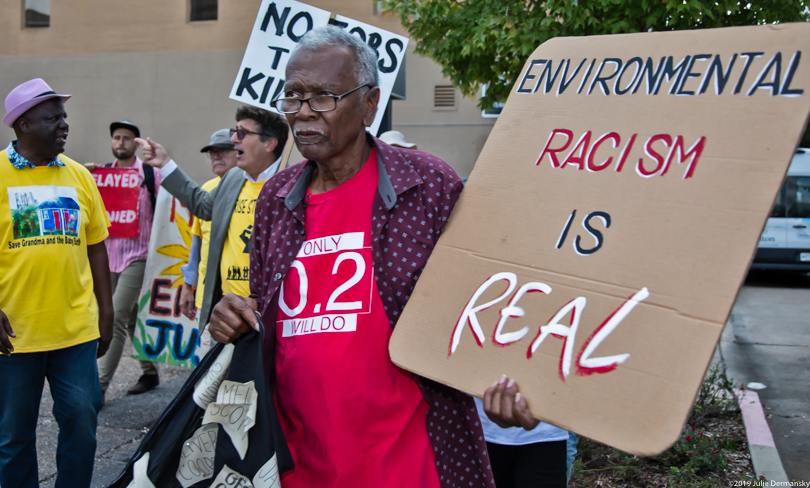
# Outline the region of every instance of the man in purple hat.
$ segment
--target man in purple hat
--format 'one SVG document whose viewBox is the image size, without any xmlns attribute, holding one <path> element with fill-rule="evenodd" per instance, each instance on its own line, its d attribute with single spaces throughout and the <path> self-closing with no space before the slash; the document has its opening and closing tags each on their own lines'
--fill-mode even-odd
<svg viewBox="0 0 810 488">
<path fill-rule="evenodd" d="M 38 486 L 36 431 L 39 408 L 45 377 L 49 384 L 54 403 L 53 413 L 59 425 L 56 488 L 90 486 L 95 456 L 97 415 L 102 400 L 95 360 L 106 352 L 112 335 L 113 311 L 107 253 L 104 242 L 109 224 L 105 209 L 94 180 L 82 165 L 63 155 L 68 133 L 64 103 L 71 96 L 57 94 L 41 79 L 32 79 L 14 88 L 5 99 L 6 114 L 2 122 L 14 130 L 16 137 L 0 155 L 0 359 L 0 486 L 21 488 Z"/>
</svg>

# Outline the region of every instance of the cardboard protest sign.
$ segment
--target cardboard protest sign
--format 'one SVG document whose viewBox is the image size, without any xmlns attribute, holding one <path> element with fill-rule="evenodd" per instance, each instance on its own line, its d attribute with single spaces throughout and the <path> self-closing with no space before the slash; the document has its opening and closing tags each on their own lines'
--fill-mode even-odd
<svg viewBox="0 0 810 488">
<path fill-rule="evenodd" d="M 200 332 L 198 323 L 185 317 L 180 310 L 180 293 L 183 277 L 180 267 L 188 262 L 192 238 L 190 225 L 194 218 L 186 208 L 166 191 L 159 191 L 157 196 L 144 280 L 139 297 L 137 324 L 133 340 L 134 356 L 138 359 L 171 364 L 192 368 L 196 366 L 207 351 L 200 348 Z"/>
<path fill-rule="evenodd" d="M 133 168 L 119 168 L 103 167 L 95 169 L 91 173 L 97 185 L 106 209 L 110 223 L 109 233 L 111 238 L 133 239 L 139 237 L 139 202 L 138 198 L 140 182 L 138 171 Z"/>
<path fill-rule="evenodd" d="M 330 21 L 330 12 L 292 0 L 262 1 L 240 68 L 231 91 L 230 98 L 257 107 L 276 112 L 269 103 L 281 95 L 284 85 L 285 72 L 290 52 L 305 33 L 314 28 L 331 24 L 338 26 L 359 37 L 377 52 L 381 94 L 376 117 L 369 130 L 376 134 L 383 117 L 384 110 L 389 100 L 395 79 L 404 59 L 408 38 L 339 15 Z"/>
<path fill-rule="evenodd" d="M 634 454 L 659 454 L 678 438 L 738 291 L 810 111 L 810 65 L 800 57 L 810 42 L 810 23 L 691 31 L 553 39 L 538 47 L 526 63 L 485 146 L 455 210 L 393 334 L 389 349 L 396 364 L 479 397 L 503 373 L 516 380 L 535 415 L 546 421 Z"/>
</svg>

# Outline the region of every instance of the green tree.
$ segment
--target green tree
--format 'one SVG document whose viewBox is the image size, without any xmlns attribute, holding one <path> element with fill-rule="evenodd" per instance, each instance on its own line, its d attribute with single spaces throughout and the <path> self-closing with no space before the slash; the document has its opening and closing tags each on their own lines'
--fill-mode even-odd
<svg viewBox="0 0 810 488">
<path fill-rule="evenodd" d="M 473 97 L 479 86 L 489 83 L 486 95 L 479 103 L 480 108 L 490 107 L 496 100 L 505 100 L 529 55 L 543 42 L 556 36 L 576 36 L 691 29 L 801 21 L 810 21 L 810 0 L 753 0 L 749 3 L 731 0 L 421 0 L 383 0 L 383 7 L 397 15 L 412 38 L 416 40 L 416 53 L 431 58 L 443 67 L 442 73 L 465 95 Z"/>
</svg>

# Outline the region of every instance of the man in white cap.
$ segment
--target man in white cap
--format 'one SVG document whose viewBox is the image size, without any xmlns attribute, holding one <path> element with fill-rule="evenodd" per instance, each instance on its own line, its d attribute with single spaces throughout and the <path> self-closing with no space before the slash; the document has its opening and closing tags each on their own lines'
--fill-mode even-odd
<svg viewBox="0 0 810 488">
<path fill-rule="evenodd" d="M 135 138 L 140 136 L 140 128 L 128 119 L 110 123 L 111 148 L 116 160 L 104 166 L 116 168 L 133 168 L 137 173 L 139 190 L 138 199 L 138 234 L 132 238 L 111 237 L 105 241 L 108 253 L 113 294 L 114 313 L 113 336 L 108 353 L 98 361 L 98 365 L 103 405 L 106 392 L 117 368 L 128 336 L 132 339 L 136 325 L 139 295 L 142 286 L 151 233 L 157 191 L 161 179 L 150 166 L 144 164 L 135 153 L 137 146 Z M 128 394 L 140 394 L 155 388 L 159 383 L 157 362 L 141 360 L 140 365 L 142 373 L 137 382 L 128 389 Z M 97 165 L 86 162 L 85 166 L 92 171 Z"/>
<path fill-rule="evenodd" d="M 204 280 L 200 278 L 205 276 L 207 269 L 207 262 L 211 230 L 211 222 L 196 218 L 192 230 L 192 242 L 188 263 L 181 268 L 184 276 L 184 282 L 181 289 L 180 307 L 183 314 L 193 320 L 196 315 L 196 311 L 201 308 L 204 291 Z M 218 185 L 223 175 L 232 168 L 236 166 L 236 151 L 231 140 L 229 129 L 225 128 L 217 131 L 212 134 L 208 145 L 204 146 L 201 150 L 210 160 L 213 172 L 216 176 L 202 185 L 202 189 L 209 192 Z"/>
<path fill-rule="evenodd" d="M 408 143 L 404 136 L 401 132 L 392 130 L 382 133 L 379 137 L 380 140 L 392 146 L 397 147 L 416 150 L 418 146 L 414 143 Z"/>
<path fill-rule="evenodd" d="M 113 311 L 107 253 L 104 242 L 109 224 L 105 209 L 94 180 L 82 165 L 63 155 L 69 128 L 63 103 L 71 96 L 57 94 L 41 79 L 32 79 L 14 88 L 5 99 L 6 114 L 2 122 L 12 128 L 17 136 L 0 154 L 0 346 L 0 456 L 0 487 L 38 487 L 36 428 L 44 380 L 48 379 L 54 403 L 53 412 L 59 426 L 56 488 L 90 486 L 95 456 L 97 415 L 102 400 L 95 360 L 106 352 L 112 335 Z"/>
</svg>

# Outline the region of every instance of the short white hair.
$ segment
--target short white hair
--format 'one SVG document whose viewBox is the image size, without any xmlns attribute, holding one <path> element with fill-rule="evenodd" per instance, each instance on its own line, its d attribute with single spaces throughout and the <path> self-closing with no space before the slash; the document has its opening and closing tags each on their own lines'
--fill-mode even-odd
<svg viewBox="0 0 810 488">
<path fill-rule="evenodd" d="M 377 66 L 377 54 L 358 37 L 348 33 L 344 29 L 330 25 L 316 28 L 306 33 L 300 40 L 291 53 L 291 57 L 300 49 L 315 51 L 334 46 L 340 46 L 345 47 L 351 51 L 355 58 L 355 73 L 358 83 L 375 87 L 379 85 L 379 78 Z"/>
</svg>

